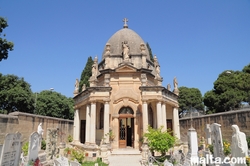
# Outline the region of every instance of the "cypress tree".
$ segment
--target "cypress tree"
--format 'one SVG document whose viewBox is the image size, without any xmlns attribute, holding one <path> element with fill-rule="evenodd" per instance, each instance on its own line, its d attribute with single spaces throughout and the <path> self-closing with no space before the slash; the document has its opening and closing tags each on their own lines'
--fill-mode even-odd
<svg viewBox="0 0 250 166">
<path fill-rule="evenodd" d="M 81 74 L 81 76 L 79 84 L 79 92 L 83 91 L 82 90 L 82 87 L 84 83 L 86 86 L 87 87 L 91 86 L 89 85 L 89 81 L 88 81 L 92 74 L 92 66 L 94 62 L 91 56 L 89 57 L 88 58 L 88 59 L 84 69 Z"/>
<path fill-rule="evenodd" d="M 153 56 L 152 51 L 148 42 L 147 41 L 146 45 L 148 49 L 150 57 L 150 59 L 153 63 L 154 61 L 154 60 Z"/>
</svg>

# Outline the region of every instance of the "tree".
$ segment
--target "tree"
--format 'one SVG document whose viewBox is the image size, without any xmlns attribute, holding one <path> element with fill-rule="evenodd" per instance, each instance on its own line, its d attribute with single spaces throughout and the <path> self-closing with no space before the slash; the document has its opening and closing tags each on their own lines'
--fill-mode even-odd
<svg viewBox="0 0 250 166">
<path fill-rule="evenodd" d="M 198 110 L 204 110 L 203 100 L 202 95 L 199 89 L 195 88 L 181 87 L 179 87 L 179 95 L 178 99 L 180 112 L 181 113 L 186 110 L 189 110 L 191 106 L 192 107 L 196 108 Z"/>
<path fill-rule="evenodd" d="M 88 59 L 84 69 L 81 74 L 81 76 L 79 84 L 79 92 L 83 91 L 82 90 L 82 87 L 84 83 L 86 86 L 87 87 L 91 86 L 89 85 L 89 81 L 88 81 L 92 74 L 92 66 L 94 62 L 91 56 L 89 57 L 88 58 Z"/>
<path fill-rule="evenodd" d="M 73 119 L 74 112 L 73 107 L 74 103 L 72 98 L 68 98 L 65 96 L 57 92 L 46 90 L 45 90 L 37 94 L 36 95 L 36 104 L 35 113 L 41 115 L 54 117 L 68 119 Z"/>
<path fill-rule="evenodd" d="M 149 126 L 148 128 L 148 132 L 144 133 L 144 137 L 147 139 L 149 148 L 152 153 L 154 151 L 161 152 L 162 155 L 165 155 L 166 152 L 175 145 L 177 138 L 173 136 L 168 132 L 166 131 L 162 131 L 163 126 L 157 129 L 153 129 L 153 128 Z"/>
<path fill-rule="evenodd" d="M 2 17 L 0 17 L 0 61 L 2 61 L 2 59 L 6 59 L 8 58 L 8 54 L 10 50 L 11 51 L 13 50 L 14 44 L 11 42 L 7 41 L 7 39 L 3 38 L 2 37 L 2 33 L 5 28 L 8 27 L 7 20 Z M 5 35 L 7 34 L 3 34 L 3 37 L 7 36 Z"/>
<path fill-rule="evenodd" d="M 250 89 L 250 87 L 247 83 L 247 79 L 249 79 L 248 75 L 242 72 L 238 71 L 232 71 L 227 70 L 222 72 L 214 83 L 214 89 L 204 94 L 204 103 L 208 108 L 209 111 L 214 113 L 227 111 L 235 109 L 242 107 L 241 106 L 242 101 L 246 100 L 247 93 L 246 92 L 248 86 Z"/>
<path fill-rule="evenodd" d="M 154 62 L 153 54 L 150 46 L 148 42 L 147 41 L 146 45 L 148 49 L 150 58 L 151 61 Z"/>
<path fill-rule="evenodd" d="M 34 109 L 34 97 L 32 92 L 30 86 L 24 79 L 14 75 L 2 75 L 0 72 L 0 109 L 2 113 L 8 113 L 16 111 L 31 113 L 33 113 Z"/>
</svg>

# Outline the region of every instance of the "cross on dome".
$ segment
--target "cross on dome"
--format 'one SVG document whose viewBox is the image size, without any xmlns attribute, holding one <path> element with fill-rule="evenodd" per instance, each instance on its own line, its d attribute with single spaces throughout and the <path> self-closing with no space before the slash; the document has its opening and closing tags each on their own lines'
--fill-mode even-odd
<svg viewBox="0 0 250 166">
<path fill-rule="evenodd" d="M 128 28 L 127 21 L 128 23 L 128 19 L 126 18 L 123 19 L 124 24 L 123 28 Z"/>
</svg>

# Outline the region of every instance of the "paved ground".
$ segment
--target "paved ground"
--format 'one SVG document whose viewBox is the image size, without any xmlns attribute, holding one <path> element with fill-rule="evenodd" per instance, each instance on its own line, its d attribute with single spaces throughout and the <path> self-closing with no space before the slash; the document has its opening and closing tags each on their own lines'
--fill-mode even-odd
<svg viewBox="0 0 250 166">
<path fill-rule="evenodd" d="M 110 155 L 108 158 L 109 162 L 110 162 L 109 166 L 141 166 L 140 162 L 141 158 L 141 155 Z"/>
</svg>

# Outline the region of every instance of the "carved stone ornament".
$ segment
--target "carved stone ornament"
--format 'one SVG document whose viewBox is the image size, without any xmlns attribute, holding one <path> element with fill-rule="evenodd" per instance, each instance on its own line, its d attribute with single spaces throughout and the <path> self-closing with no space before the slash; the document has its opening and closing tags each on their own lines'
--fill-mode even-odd
<svg viewBox="0 0 250 166">
<path fill-rule="evenodd" d="M 147 86 L 147 78 L 146 74 L 141 74 L 141 78 L 142 86 Z"/>
</svg>

